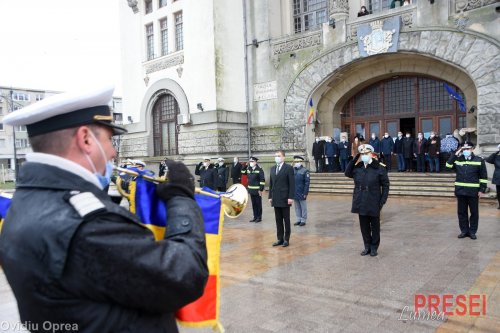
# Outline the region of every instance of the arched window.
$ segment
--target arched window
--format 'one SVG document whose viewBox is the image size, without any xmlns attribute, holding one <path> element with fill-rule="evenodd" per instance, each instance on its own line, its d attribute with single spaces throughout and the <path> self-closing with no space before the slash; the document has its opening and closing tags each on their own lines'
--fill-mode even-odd
<svg viewBox="0 0 500 333">
<path fill-rule="evenodd" d="M 178 154 L 177 137 L 177 116 L 179 113 L 179 108 L 176 99 L 170 94 L 164 94 L 156 101 L 153 107 L 153 131 L 154 151 L 154 155 L 157 156 L 174 155 Z"/>
</svg>

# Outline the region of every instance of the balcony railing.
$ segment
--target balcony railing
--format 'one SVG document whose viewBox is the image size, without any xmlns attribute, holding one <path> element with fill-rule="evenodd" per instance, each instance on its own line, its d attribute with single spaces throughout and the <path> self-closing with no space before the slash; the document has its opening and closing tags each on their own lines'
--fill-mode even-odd
<svg viewBox="0 0 500 333">
<path fill-rule="evenodd" d="M 347 38 L 351 40 L 356 39 L 357 33 L 357 28 L 361 25 L 367 24 L 373 21 L 379 20 L 383 20 L 390 17 L 399 16 L 401 17 L 401 27 L 403 31 L 406 28 L 412 28 L 415 22 L 416 22 L 417 8 L 416 4 L 405 6 L 399 7 L 392 9 L 388 9 L 377 13 L 351 19 L 347 21 Z"/>
</svg>

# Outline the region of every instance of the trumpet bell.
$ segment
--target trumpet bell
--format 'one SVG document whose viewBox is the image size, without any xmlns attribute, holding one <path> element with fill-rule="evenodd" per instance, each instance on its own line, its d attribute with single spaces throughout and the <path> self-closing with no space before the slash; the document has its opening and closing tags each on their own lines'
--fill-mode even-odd
<svg viewBox="0 0 500 333">
<path fill-rule="evenodd" d="M 232 184 L 227 190 L 224 194 L 221 194 L 221 198 L 224 209 L 225 215 L 230 218 L 236 218 L 242 214 L 248 203 L 248 193 L 245 187 L 241 184 Z"/>
</svg>

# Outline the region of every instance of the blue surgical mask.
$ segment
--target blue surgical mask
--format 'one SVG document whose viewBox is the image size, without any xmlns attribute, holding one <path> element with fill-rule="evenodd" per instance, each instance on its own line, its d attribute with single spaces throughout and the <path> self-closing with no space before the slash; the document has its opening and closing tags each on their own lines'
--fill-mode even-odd
<svg viewBox="0 0 500 333">
<path fill-rule="evenodd" d="M 95 136 L 92 131 L 88 131 L 92 136 L 96 142 L 98 146 L 102 156 L 106 164 L 105 167 L 105 171 L 104 175 L 100 174 L 95 167 L 94 163 L 93 162 L 88 155 L 85 155 L 89 163 L 92 167 L 94 171 L 94 174 L 104 189 L 109 185 L 111 181 L 111 177 L 113 169 L 113 164 L 109 161 L 106 158 L 106 156 L 102 147 L 100 143 Z"/>
<path fill-rule="evenodd" d="M 281 162 L 281 157 L 276 156 L 275 159 L 276 164 L 280 164 Z"/>
<path fill-rule="evenodd" d="M 365 164 L 368 164 L 371 160 L 371 156 L 367 155 L 363 155 L 362 154 L 361 159 Z"/>
<path fill-rule="evenodd" d="M 468 157 L 471 156 L 471 151 L 467 150 L 464 150 L 463 153 L 464 157 Z"/>
<path fill-rule="evenodd" d="M 113 165 L 110 161 L 106 162 L 106 168 L 104 176 L 98 173 L 95 174 L 103 188 L 106 188 L 110 183 L 113 170 Z"/>
<path fill-rule="evenodd" d="M 301 167 L 301 163 L 294 163 L 294 167 L 298 169 L 299 168 Z"/>
</svg>

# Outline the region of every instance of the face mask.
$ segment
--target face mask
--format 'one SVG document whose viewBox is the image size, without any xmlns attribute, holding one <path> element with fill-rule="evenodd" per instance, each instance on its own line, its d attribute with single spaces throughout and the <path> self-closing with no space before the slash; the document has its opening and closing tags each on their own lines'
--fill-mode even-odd
<svg viewBox="0 0 500 333">
<path fill-rule="evenodd" d="M 314 140 L 317 142 L 319 142 L 319 139 L 317 138 Z"/>
<path fill-rule="evenodd" d="M 402 134 L 398 133 L 398 138 L 401 138 L 402 136 Z"/>
<path fill-rule="evenodd" d="M 233 160 L 235 164 L 236 163 L 238 162 L 238 159 L 235 159 Z"/>
<path fill-rule="evenodd" d="M 203 165 L 206 169 L 209 165 L 209 163 L 208 162 L 204 162 Z"/>
<path fill-rule="evenodd" d="M 96 142 L 98 146 L 104 161 L 105 161 L 105 171 L 104 175 L 100 174 L 97 170 L 93 162 L 87 154 L 85 155 L 90 165 L 92 166 L 94 173 L 102 187 L 105 188 L 110 184 L 112 172 L 113 170 L 113 164 L 109 161 L 106 158 L 106 156 L 102 147 L 100 143 L 95 136 L 92 131 L 89 131 L 89 132 Z"/>
<path fill-rule="evenodd" d="M 363 161 L 366 165 L 367 164 L 371 161 L 371 157 L 368 155 L 362 155 L 361 157 L 362 163 Z"/>
<path fill-rule="evenodd" d="M 219 166 L 223 166 L 224 164 L 224 162 L 219 162 L 219 164 L 218 162 Z"/>
<path fill-rule="evenodd" d="M 471 151 L 469 150 L 464 150 L 463 153 L 464 157 L 468 157 L 471 156 Z"/>
<path fill-rule="evenodd" d="M 407 133 L 406 138 L 410 138 L 410 135 L 408 134 Z"/>
<path fill-rule="evenodd" d="M 372 135 L 372 139 L 375 139 L 377 137 L 374 135 Z"/>
<path fill-rule="evenodd" d="M 255 167 L 256 163 L 255 162 L 251 162 L 249 163 L 250 167 L 253 167 L 251 168 Z"/>
<path fill-rule="evenodd" d="M 421 139 L 424 137 L 421 135 L 419 135 L 418 138 Z"/>
<path fill-rule="evenodd" d="M 342 138 L 342 142 L 345 142 L 347 140 L 344 138 Z"/>
<path fill-rule="evenodd" d="M 275 156 L 275 160 L 276 164 L 280 164 L 282 162 L 281 157 Z"/>
<path fill-rule="evenodd" d="M 295 162 L 294 167 L 298 169 L 299 168 L 301 167 L 301 163 L 296 163 Z"/>
<path fill-rule="evenodd" d="M 387 138 L 390 136 L 387 134 L 385 134 L 384 137 Z"/>
<path fill-rule="evenodd" d="M 431 134 L 430 137 L 432 138 L 436 135 L 433 134 Z"/>
</svg>

